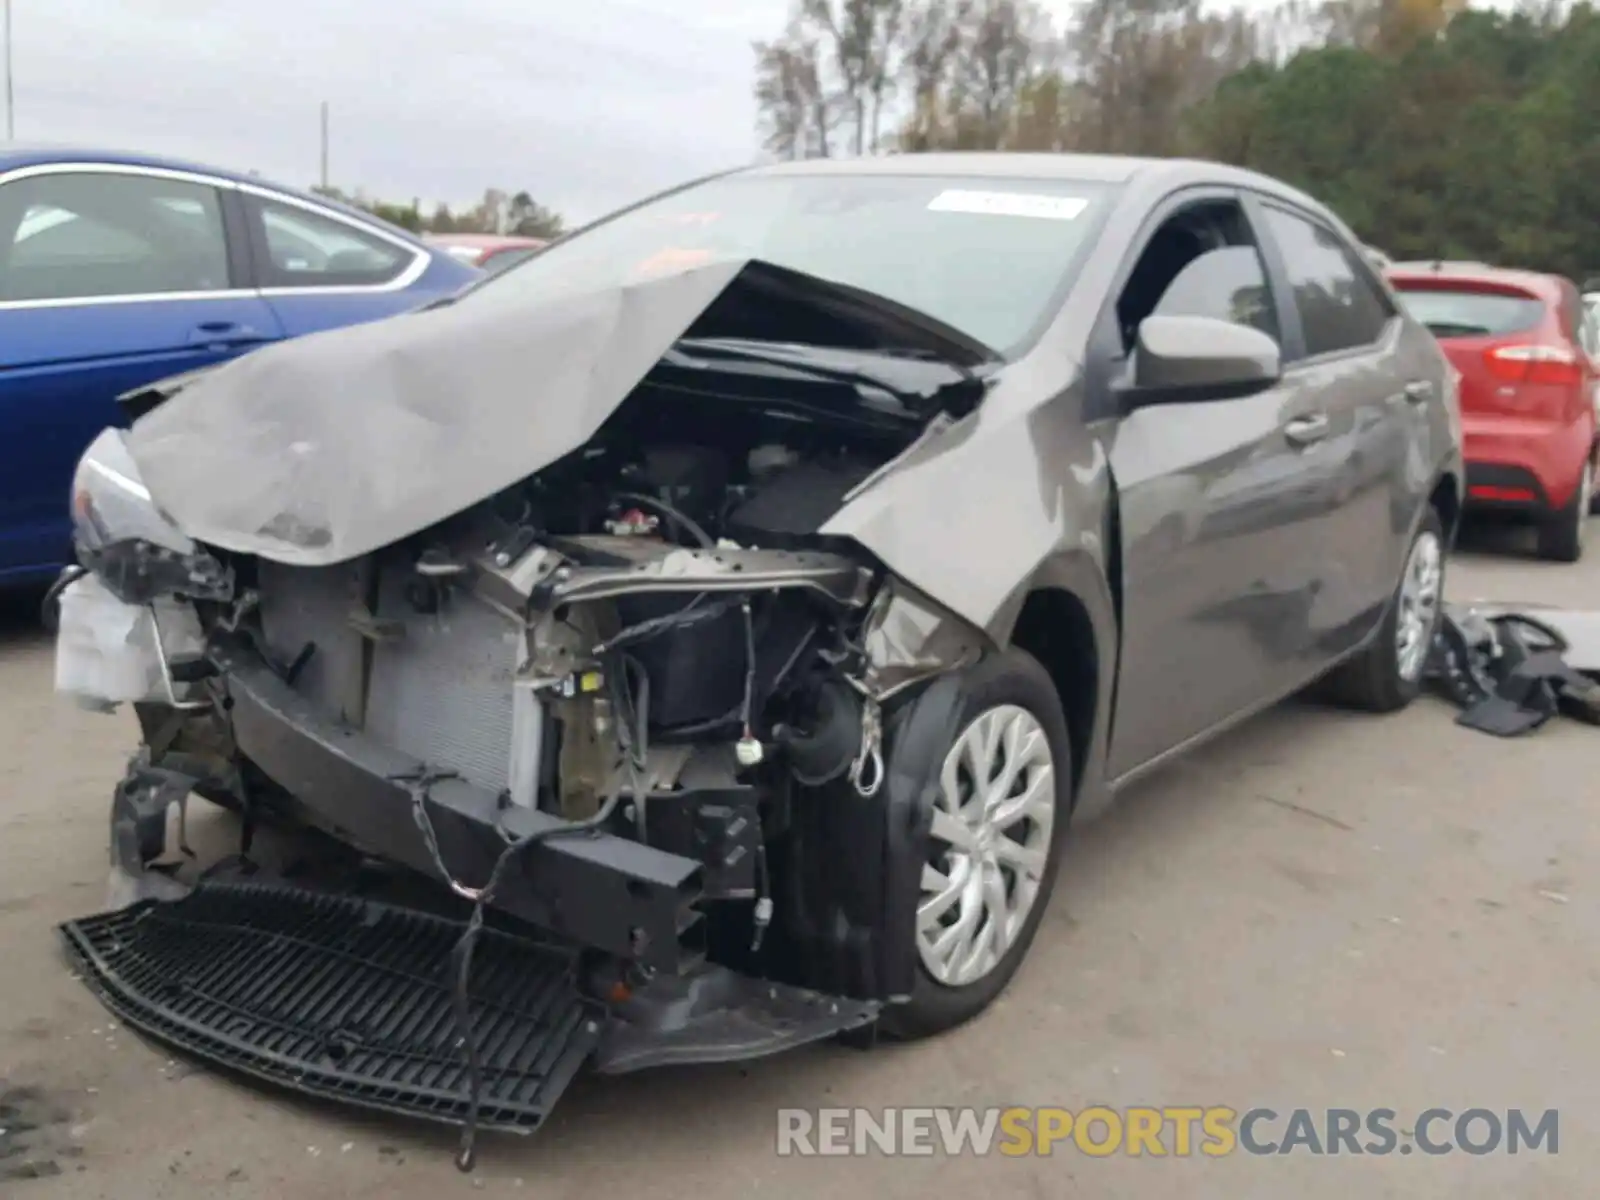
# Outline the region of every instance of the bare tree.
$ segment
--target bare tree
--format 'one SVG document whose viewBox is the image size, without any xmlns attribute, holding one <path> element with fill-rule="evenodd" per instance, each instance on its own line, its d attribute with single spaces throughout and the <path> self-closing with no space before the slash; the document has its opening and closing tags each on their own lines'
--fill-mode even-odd
<svg viewBox="0 0 1600 1200">
<path fill-rule="evenodd" d="M 955 62 L 952 83 L 962 142 L 972 148 L 996 149 L 1005 144 L 1024 92 L 1037 73 L 1054 65 L 1053 30 L 1042 9 L 1032 0 L 981 0 L 968 13 L 969 34 L 964 38 Z"/>
<path fill-rule="evenodd" d="M 867 73 L 865 85 L 869 100 L 868 124 L 869 148 L 875 151 L 880 148 L 885 104 L 892 98 L 899 70 L 898 53 L 901 42 L 901 31 L 906 15 L 906 0 L 877 0 L 872 28 L 871 65 Z"/>
<path fill-rule="evenodd" d="M 1075 124 L 1075 141 L 1081 149 L 1142 154 L 1169 154 L 1179 147 L 1185 113 L 1212 94 L 1221 80 L 1260 58 L 1266 41 L 1251 15 L 1240 9 L 1218 14 L 1209 12 L 1200 0 L 1086 0 L 1071 34 L 1080 108 Z"/>
<path fill-rule="evenodd" d="M 794 25 L 781 41 L 755 43 L 757 74 L 755 93 L 764 148 L 783 158 L 827 157 L 831 150 L 832 113 L 823 85 L 817 42 Z"/>
<path fill-rule="evenodd" d="M 800 16 L 803 23 L 815 29 L 828 46 L 835 85 L 834 100 L 850 120 L 852 151 L 859 155 L 876 146 L 884 104 L 890 93 L 895 67 L 892 57 L 898 45 L 898 33 L 904 13 L 904 0 L 800 0 Z"/>
<path fill-rule="evenodd" d="M 900 149 L 916 152 L 933 149 L 942 143 L 948 114 L 946 110 L 947 90 L 953 63 L 960 52 L 974 0 L 920 0 L 907 10 L 902 27 L 901 50 L 901 70 L 911 96 L 911 107 L 897 139 Z"/>
</svg>

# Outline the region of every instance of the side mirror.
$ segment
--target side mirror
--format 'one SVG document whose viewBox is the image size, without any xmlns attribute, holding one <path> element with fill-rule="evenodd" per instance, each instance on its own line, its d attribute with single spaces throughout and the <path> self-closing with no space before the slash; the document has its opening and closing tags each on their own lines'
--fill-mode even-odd
<svg viewBox="0 0 1600 1200">
<path fill-rule="evenodd" d="M 1224 320 L 1195 316 L 1152 316 L 1140 323 L 1134 352 L 1132 379 L 1125 396 L 1129 408 L 1155 404 L 1197 402 L 1238 398 L 1261 392 L 1281 379 L 1281 350 L 1275 340 L 1256 329 Z"/>
</svg>

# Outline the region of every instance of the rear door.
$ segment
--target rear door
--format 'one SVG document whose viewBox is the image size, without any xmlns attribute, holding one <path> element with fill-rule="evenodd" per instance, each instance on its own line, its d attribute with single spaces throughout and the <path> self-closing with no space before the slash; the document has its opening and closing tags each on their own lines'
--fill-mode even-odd
<svg viewBox="0 0 1600 1200">
<path fill-rule="evenodd" d="M 1398 311 L 1358 247 L 1318 215 L 1274 199 L 1261 198 L 1252 207 L 1287 289 L 1298 328 L 1286 366 L 1286 376 L 1318 396 L 1318 409 L 1326 421 L 1326 437 L 1303 454 L 1307 508 L 1317 513 L 1313 524 L 1320 547 L 1315 600 L 1310 609 L 1312 658 L 1325 661 L 1354 648 L 1376 626 L 1399 581 L 1413 522 L 1428 491 L 1427 464 L 1416 463 L 1414 449 L 1427 441 L 1427 406 L 1443 398 L 1436 353 L 1408 343 Z"/>
<path fill-rule="evenodd" d="M 185 173 L 77 164 L 18 170 L 0 181 L 0 479 L 0 580 L 15 581 L 47 572 L 71 559 L 68 487 L 78 458 L 99 430 L 124 420 L 113 398 L 128 389 L 234 356 L 282 334 L 276 317 L 264 301 L 241 285 L 242 266 L 230 237 L 238 215 L 230 210 L 232 184 Z"/>
<path fill-rule="evenodd" d="M 442 271 L 432 272 L 433 258 L 420 247 L 377 226 L 286 194 L 254 187 L 240 189 L 245 203 L 254 275 L 264 296 L 291 337 L 377 319 L 413 309 L 457 286 L 476 273 L 450 260 L 439 264 Z M 439 277 L 437 286 L 429 286 L 435 275 Z"/>
</svg>

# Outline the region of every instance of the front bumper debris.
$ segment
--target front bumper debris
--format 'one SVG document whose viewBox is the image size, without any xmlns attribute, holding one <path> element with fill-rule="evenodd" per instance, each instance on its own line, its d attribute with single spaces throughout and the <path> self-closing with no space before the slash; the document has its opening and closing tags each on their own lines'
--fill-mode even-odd
<svg viewBox="0 0 1600 1200">
<path fill-rule="evenodd" d="M 125 910 L 68 922 L 59 928 L 68 952 L 102 1002 L 129 1026 L 206 1060 L 289 1089 L 362 1107 L 442 1122 L 462 1123 L 471 1103 L 469 1079 L 452 1013 L 450 955 L 462 931 L 459 923 L 432 914 L 273 884 L 206 882 L 178 902 L 138 904 Z M 576 989 L 574 951 L 486 929 L 481 936 L 469 998 L 473 1029 L 486 1054 L 478 1124 L 484 1128 L 528 1134 L 538 1127 L 601 1039 L 606 1013 Z"/>
<path fill-rule="evenodd" d="M 609 1006 L 585 993 L 577 948 L 490 929 L 480 932 L 468 994 L 468 1010 L 483 1069 L 474 1120 L 471 1076 L 455 1017 L 456 949 L 464 924 L 445 916 L 286 884 L 210 880 L 174 902 L 141 902 L 120 911 L 69 921 L 59 928 L 69 957 L 101 1001 L 131 1028 L 213 1064 L 307 1095 L 414 1118 L 525 1135 L 537 1129 L 590 1056 L 601 1073 L 620 1074 L 655 1066 L 735 1061 L 761 1057 L 869 1025 L 881 1006 L 752 979 L 709 964 L 684 977 L 665 977 Z"/>
<path fill-rule="evenodd" d="M 427 766 L 385 746 L 352 727 L 329 720 L 267 668 L 240 662 L 230 664 L 228 674 L 234 737 L 240 752 L 291 794 L 308 822 L 335 833 L 341 840 L 437 879 L 439 872 L 421 826 L 413 818 L 411 784 Z M 552 838 L 531 848 L 496 895 L 494 906 L 541 929 L 649 968 L 674 973 L 700 960 L 703 917 L 690 906 L 701 896 L 701 863 L 610 834 Z M 459 778 L 443 778 L 428 785 L 425 803 L 442 859 L 454 878 L 478 885 L 488 878 L 509 837 L 518 839 L 546 826 L 567 824 L 546 812 L 504 805 L 497 795 Z"/>
</svg>

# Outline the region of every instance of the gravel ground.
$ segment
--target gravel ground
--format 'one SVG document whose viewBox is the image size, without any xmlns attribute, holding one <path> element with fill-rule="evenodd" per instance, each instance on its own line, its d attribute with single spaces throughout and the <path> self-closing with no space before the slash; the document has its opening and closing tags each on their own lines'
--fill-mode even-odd
<svg viewBox="0 0 1600 1200">
<path fill-rule="evenodd" d="M 1003 1001 L 984 1020 L 929 1044 L 861 1052 L 831 1045 L 738 1069 L 677 1070 L 618 1080 L 581 1080 L 534 1142 L 487 1139 L 473 1182 L 453 1171 L 451 1135 L 304 1104 L 198 1071 L 116 1026 L 60 962 L 51 925 L 102 903 L 108 791 L 133 740 L 131 719 L 75 713 L 52 699 L 50 648 L 21 607 L 0 628 L 0 1169 L 0 1194 L 31 1200 L 419 1198 L 453 1194 L 658 1197 L 828 1194 L 882 1200 L 938 1194 L 1123 1197 L 1346 1197 L 1581 1197 L 1593 1194 L 1600 1099 L 1600 926 L 1593 880 L 1600 875 L 1600 830 L 1592 803 L 1600 732 L 1564 721 L 1522 741 L 1500 741 L 1453 727 L 1448 707 L 1430 700 L 1393 719 L 1359 718 L 1294 703 L 1267 714 L 1135 790 L 1111 814 L 1078 833 L 1032 957 Z M 778 1107 L 1044 1104 L 1079 1108 L 1091 1104 L 1395 1108 L 1401 1125 L 1427 1107 L 1561 1109 L 1560 1155 L 1325 1158 L 1089 1158 L 1068 1146 L 1049 1158 L 777 1158 L 774 1148 Z M 1506 537 L 1484 536 L 1453 565 L 1452 595 L 1594 606 L 1600 599 L 1600 554 L 1572 568 L 1532 563 Z M 48 1177 L 16 1181 L 22 1160 L 51 1164 Z M 221 813 L 197 819 L 214 843 L 228 833 Z"/>
</svg>

